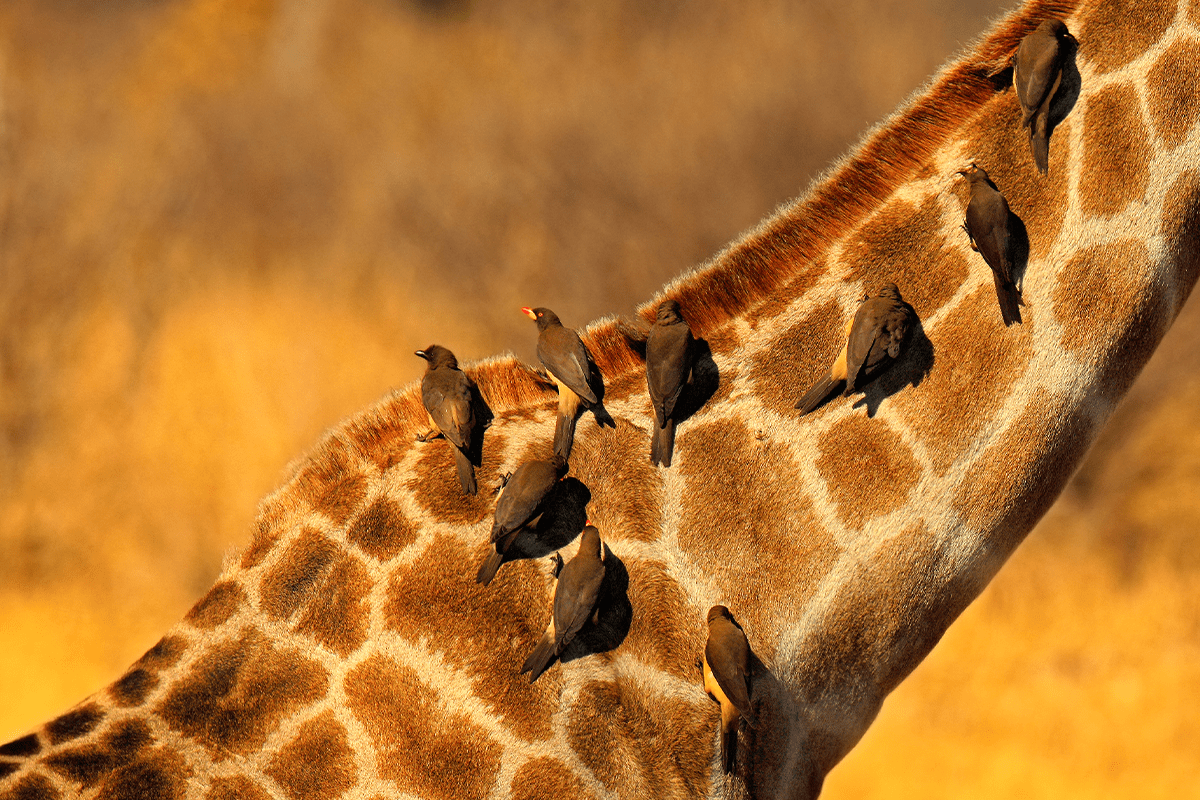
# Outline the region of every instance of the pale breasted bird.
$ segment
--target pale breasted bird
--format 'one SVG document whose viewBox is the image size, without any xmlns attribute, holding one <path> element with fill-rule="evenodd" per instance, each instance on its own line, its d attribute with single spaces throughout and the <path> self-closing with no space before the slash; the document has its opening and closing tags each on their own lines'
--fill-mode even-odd
<svg viewBox="0 0 1200 800">
<path fill-rule="evenodd" d="M 744 719 L 752 728 L 758 724 L 752 707 L 751 650 L 745 633 L 735 620 L 727 607 L 717 604 L 709 610 L 707 618 L 709 633 L 703 656 L 703 675 L 705 692 L 721 707 L 721 755 L 723 770 L 728 774 L 735 772 L 739 720 Z"/>
<path fill-rule="evenodd" d="M 497 502 L 490 539 L 495 549 L 484 561 L 477 572 L 477 582 L 485 585 L 489 584 L 502 564 L 505 554 L 522 530 L 535 525 L 543 512 L 546 500 L 556 485 L 568 470 L 567 461 L 556 454 L 551 460 L 529 460 L 520 465 L 507 480 Z"/>
<path fill-rule="evenodd" d="M 647 384 L 655 418 L 655 427 L 651 437 L 651 462 L 669 468 L 672 459 L 676 421 L 674 417 L 677 403 L 691 374 L 694 361 L 694 339 L 687 323 L 681 315 L 679 302 L 669 299 L 658 305 L 655 322 L 650 330 L 646 344 L 646 370 Z"/>
<path fill-rule="evenodd" d="M 521 668 L 520 673 L 530 672 L 530 683 L 534 682 L 548 667 L 552 659 L 560 655 L 589 619 L 597 624 L 599 612 L 598 602 L 606 568 L 604 561 L 603 546 L 597 529 L 589 525 L 583 529 L 577 554 L 563 566 L 556 583 L 551 620 L 543 636 Z"/>
<path fill-rule="evenodd" d="M 450 350 L 439 345 L 432 345 L 424 350 L 414 351 L 416 355 L 428 361 L 421 385 L 422 401 L 434 430 L 445 437 L 452 444 L 457 472 L 463 491 L 473 496 L 477 490 L 473 464 L 469 454 L 478 430 L 473 404 L 474 385 L 470 378 L 458 368 L 457 360 Z M 424 442 L 431 434 L 427 434 L 419 438 Z"/>
<path fill-rule="evenodd" d="M 917 319 L 914 309 L 903 300 L 897 286 L 887 282 L 881 288 L 878 295 L 864 300 L 846 326 L 846 343 L 827 374 L 807 391 L 795 406 L 804 414 L 809 413 L 828 399 L 839 389 L 844 388 L 844 395 L 848 396 L 866 385 L 885 372 L 900 356 L 907 344 Z"/>
<path fill-rule="evenodd" d="M 980 253 L 992 272 L 1002 318 L 1006 326 L 1021 322 L 1019 306 L 1021 302 L 1020 294 L 1013 277 L 1013 243 L 1009 225 L 1010 213 L 1008 203 L 983 169 L 972 163 L 967 169 L 957 172 L 969 180 L 970 194 L 964 226 L 973 249 Z"/>
<path fill-rule="evenodd" d="M 1064 60 L 1068 51 L 1066 41 L 1076 41 L 1061 19 L 1047 19 L 1022 39 L 1013 58 L 1013 83 L 1023 113 L 1022 126 L 1028 128 L 1032 156 L 1039 173 L 1048 173 L 1049 126 L 1050 106 L 1062 80 Z"/>
<path fill-rule="evenodd" d="M 570 455 L 579 407 L 591 408 L 599 403 L 596 387 L 602 386 L 602 381 L 585 346 L 575 330 L 563 326 L 555 313 L 548 309 L 523 307 L 521 311 L 537 323 L 539 334 L 537 346 L 538 357 L 558 387 L 559 401 L 553 450 L 567 460 Z"/>
</svg>

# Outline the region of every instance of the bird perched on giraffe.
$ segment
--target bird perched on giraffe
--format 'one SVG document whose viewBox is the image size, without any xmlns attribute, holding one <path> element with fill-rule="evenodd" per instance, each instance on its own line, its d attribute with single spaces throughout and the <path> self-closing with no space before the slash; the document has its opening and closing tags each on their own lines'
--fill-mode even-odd
<svg viewBox="0 0 1200 800">
<path fill-rule="evenodd" d="M 530 683 L 536 681 L 554 658 L 560 655 L 573 640 L 588 620 L 598 624 L 600 591 L 606 572 L 603 545 L 596 527 L 589 525 L 582 532 L 578 553 L 559 571 L 555 588 L 551 619 L 542 638 L 522 666 L 520 672 L 530 674 Z"/>
<path fill-rule="evenodd" d="M 897 361 L 907 344 L 917 321 L 916 312 L 902 298 L 898 288 L 894 283 L 884 283 L 877 296 L 864 299 L 846 327 L 846 342 L 827 374 L 809 389 L 796 404 L 802 415 L 809 413 L 831 398 L 836 391 L 844 387 L 843 395 L 848 396 L 876 379 Z"/>
<path fill-rule="evenodd" d="M 715 605 L 709 611 L 707 617 L 709 632 L 703 656 L 703 676 L 705 692 L 721 707 L 721 761 L 724 772 L 729 775 L 735 772 L 737 756 L 737 739 L 740 720 L 744 719 L 752 728 L 758 724 L 752 703 L 753 688 L 751 681 L 751 650 L 745 633 L 725 605 Z"/>
<path fill-rule="evenodd" d="M 1064 63 L 1069 51 L 1068 46 L 1076 41 L 1061 19 L 1046 19 L 1036 29 L 1022 39 L 1012 60 L 1013 70 L 1013 83 L 1022 111 L 1022 126 L 1028 129 L 1031 153 L 1037 170 L 1044 175 L 1048 173 L 1051 104 L 1062 82 Z"/>
<path fill-rule="evenodd" d="M 553 450 L 565 459 L 569 458 L 580 407 L 595 408 L 600 406 L 600 396 L 603 392 L 603 381 L 585 346 L 575 330 L 563 326 L 558 316 L 548 308 L 540 307 L 535 308 L 523 307 L 522 312 L 536 322 L 539 331 L 537 355 L 558 388 L 559 401 Z"/>
<path fill-rule="evenodd" d="M 680 398 L 691 375 L 695 357 L 695 341 L 687 321 L 682 317 L 680 304 L 675 299 L 666 299 L 657 307 L 655 321 L 649 332 L 646 342 L 646 379 L 655 419 L 655 427 L 651 435 L 651 461 L 656 465 L 671 467 L 675 436 L 676 411 Z"/>
<path fill-rule="evenodd" d="M 568 465 L 565 459 L 556 454 L 549 460 L 536 459 L 522 463 L 505 482 L 496 506 L 490 540 L 494 545 L 494 550 L 482 563 L 477 573 L 477 582 L 485 585 L 489 584 L 502 564 L 507 551 L 522 531 L 535 525 L 543 512 L 548 498 L 555 487 L 568 470 Z"/>
<path fill-rule="evenodd" d="M 470 455 L 479 427 L 474 410 L 473 395 L 476 389 L 470 378 L 458 368 L 456 357 L 448 348 L 434 344 L 423 350 L 414 351 L 416 355 L 426 360 L 427 364 L 421 383 L 421 397 L 433 430 L 419 438 L 425 442 L 433 433 L 441 434 L 451 443 L 458 475 L 464 494 L 475 495 L 477 490 L 474 468 Z"/>
<path fill-rule="evenodd" d="M 969 237 L 972 249 L 978 251 L 992 272 L 1002 318 L 1006 326 L 1021 322 L 1019 307 L 1021 303 L 1020 292 L 1014 280 L 1013 245 L 1010 224 L 1011 213 L 1006 199 L 990 179 L 986 171 L 972 163 L 968 168 L 957 173 L 969 180 L 970 196 L 963 226 Z"/>
</svg>

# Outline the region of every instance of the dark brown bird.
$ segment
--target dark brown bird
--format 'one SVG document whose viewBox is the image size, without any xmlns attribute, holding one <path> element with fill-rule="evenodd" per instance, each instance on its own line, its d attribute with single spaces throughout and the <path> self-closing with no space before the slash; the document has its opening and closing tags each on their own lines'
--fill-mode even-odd
<svg viewBox="0 0 1200 800">
<path fill-rule="evenodd" d="M 646 369 L 647 385 L 653 408 L 656 426 L 651 437 L 651 461 L 656 465 L 671 467 L 676 423 L 674 416 L 677 403 L 691 374 L 694 357 L 694 339 L 687 323 L 680 314 L 680 306 L 678 301 L 667 299 L 658 306 L 655 322 L 649 333 L 646 345 Z"/>
<path fill-rule="evenodd" d="M 881 288 L 878 295 L 864 300 L 846 327 L 847 341 L 827 375 L 809 389 L 796 405 L 802 414 L 807 414 L 819 406 L 844 386 L 844 395 L 848 396 L 866 385 L 883 373 L 897 360 L 906 345 L 916 321 L 916 314 L 912 307 L 903 301 L 896 284 L 886 283 Z"/>
<path fill-rule="evenodd" d="M 567 460 L 570 455 L 579 407 L 591 408 L 600 402 L 594 387 L 600 380 L 585 346 L 575 331 L 562 325 L 557 315 L 549 309 L 523 307 L 521 311 L 537 323 L 539 335 L 536 353 L 558 387 L 559 402 L 553 450 Z"/>
<path fill-rule="evenodd" d="M 1003 321 L 1006 326 L 1021 322 L 1019 306 L 1021 302 L 1020 294 L 1013 277 L 1012 239 L 1009 226 L 1010 212 L 1007 202 L 983 169 L 972 163 L 967 169 L 957 172 L 970 182 L 970 194 L 964 227 L 970 239 L 972 249 L 979 252 L 993 273 L 995 287 Z"/>
<path fill-rule="evenodd" d="M 457 360 L 451 351 L 439 345 L 432 345 L 424 350 L 414 351 L 416 355 L 428 361 L 421 385 L 422 401 L 434 430 L 419 438 L 424 442 L 435 431 L 443 436 L 452 444 L 457 471 L 463 491 L 470 495 L 476 494 L 477 488 L 473 465 L 469 454 L 477 431 L 477 424 L 472 401 L 474 385 L 470 378 L 458 368 Z"/>
<path fill-rule="evenodd" d="M 704 689 L 713 700 L 719 702 L 721 710 L 721 755 L 723 768 L 726 774 L 734 773 L 736 765 L 737 736 L 740 719 L 744 718 L 751 727 L 757 726 L 757 720 L 752 708 L 752 696 L 750 656 L 751 652 L 746 635 L 723 604 L 711 607 L 707 617 L 709 632 L 703 658 Z"/>
<path fill-rule="evenodd" d="M 490 539 L 496 548 L 481 565 L 477 574 L 477 582 L 485 585 L 489 584 L 502 564 L 504 556 L 521 531 L 536 524 L 548 496 L 568 469 L 567 461 L 556 455 L 550 460 L 533 460 L 521 464 L 508 479 L 497 502 Z"/>
<path fill-rule="evenodd" d="M 589 525 L 583 529 L 578 552 L 559 572 L 554 594 L 552 618 L 542 638 L 521 668 L 520 673 L 529 672 L 531 684 L 544 672 L 553 658 L 561 654 L 589 618 L 596 624 L 598 615 L 597 604 L 606 569 L 599 532 L 595 527 Z"/>
<path fill-rule="evenodd" d="M 1061 19 L 1046 19 L 1032 32 L 1023 38 L 1013 58 L 1013 82 L 1023 114 L 1022 126 L 1028 128 L 1032 156 L 1039 173 L 1048 173 L 1049 121 L 1051 103 L 1061 83 L 1064 60 L 1067 53 L 1066 41 L 1076 41 Z"/>
</svg>

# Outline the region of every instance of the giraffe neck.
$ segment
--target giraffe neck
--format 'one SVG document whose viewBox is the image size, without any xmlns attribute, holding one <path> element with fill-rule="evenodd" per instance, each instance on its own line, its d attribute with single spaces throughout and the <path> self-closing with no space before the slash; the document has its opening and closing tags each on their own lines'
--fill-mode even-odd
<svg viewBox="0 0 1200 800">
<path fill-rule="evenodd" d="M 475 585 L 500 476 L 528 458 L 549 456 L 555 399 L 531 371 L 507 357 L 467 366 L 495 416 L 484 440 L 478 497 L 462 496 L 445 442 L 415 443 L 426 418 L 415 386 L 393 395 L 337 426 L 262 505 L 252 543 L 192 612 L 118 682 L 36 733 L 0 749 L 0 800 L 34 787 L 51 796 L 155 785 L 162 797 L 182 796 L 189 782 L 204 797 L 407 793 L 419 796 L 635 796 L 706 795 L 720 785 L 714 754 L 717 711 L 705 700 L 694 661 L 703 647 L 705 611 L 720 602 L 738 616 L 761 663 L 754 687 L 762 707 L 749 750 L 761 795 L 812 797 L 826 773 L 860 737 L 887 693 L 920 661 L 1046 510 L 1180 308 L 1196 279 L 1200 207 L 1200 104 L 1194 92 L 1200 22 L 1197 6 L 1160 2 L 1135 15 L 1110 3 L 1031 2 L 943 72 L 815 187 L 703 266 L 666 287 L 703 343 L 702 369 L 720 377 L 708 402 L 679 426 L 674 466 L 656 470 L 648 460 L 649 405 L 640 361 L 610 319 L 591 325 L 583 335 L 604 377 L 615 430 L 600 430 L 588 416 L 579 423 L 566 495 L 602 532 L 616 589 L 607 622 L 531 686 L 516 671 L 545 626 L 553 583 L 544 557 L 507 563 L 489 588 Z M 896 282 L 922 324 L 903 362 L 865 391 L 800 418 L 791 405 L 832 361 L 855 300 L 882 281 Z M 987 76 L 1045 16 L 1063 16 L 1079 41 L 1071 110 L 1051 136 L 1049 177 L 1035 173 L 1012 92 L 998 91 Z M 985 167 L 1019 219 L 1028 242 L 1022 325 L 1003 327 L 987 269 L 960 229 L 967 190 L 953 175 L 972 160 Z"/>
</svg>

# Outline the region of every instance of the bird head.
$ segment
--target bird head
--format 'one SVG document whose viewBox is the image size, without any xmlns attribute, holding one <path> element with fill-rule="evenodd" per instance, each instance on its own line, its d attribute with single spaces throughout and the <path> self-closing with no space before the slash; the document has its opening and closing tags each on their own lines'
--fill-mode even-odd
<svg viewBox="0 0 1200 800">
<path fill-rule="evenodd" d="M 659 304 L 656 310 L 656 321 L 660 323 L 673 323 L 682 320 L 680 303 L 673 299 L 666 299 Z"/>
<path fill-rule="evenodd" d="M 901 296 L 898 287 L 895 283 L 888 282 L 881 285 L 877 296 L 890 298 L 896 301 L 901 301 Z"/>
<path fill-rule="evenodd" d="M 453 354 L 449 349 L 439 345 L 433 344 L 423 350 L 415 351 L 415 355 L 424 359 L 429 363 L 430 367 L 446 366 L 457 367 L 457 360 Z"/>
<path fill-rule="evenodd" d="M 731 613 L 727 607 L 723 605 L 715 605 L 708 611 L 707 620 L 710 625 L 717 618 L 724 618 L 732 620 L 733 618 Z"/>
<path fill-rule="evenodd" d="M 556 314 L 548 308 L 540 307 L 534 308 L 526 307 L 522 307 L 521 311 L 528 317 L 536 322 L 538 327 L 539 331 L 543 330 L 551 324 L 561 324 Z"/>
</svg>

